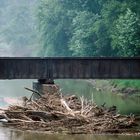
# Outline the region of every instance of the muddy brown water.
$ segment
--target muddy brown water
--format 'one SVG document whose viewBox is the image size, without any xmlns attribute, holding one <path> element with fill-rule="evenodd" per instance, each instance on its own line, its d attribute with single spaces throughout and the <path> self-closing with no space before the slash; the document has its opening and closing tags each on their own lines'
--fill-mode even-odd
<svg viewBox="0 0 140 140">
<path fill-rule="evenodd" d="M 59 83 L 61 88 L 62 88 L 62 92 L 66 93 L 67 94 L 75 94 L 79 96 L 83 96 L 95 102 L 99 105 L 103 104 L 104 102 L 108 106 L 116 105 L 118 107 L 118 111 L 123 114 L 129 114 L 131 113 L 140 114 L 140 108 L 139 110 L 140 104 L 140 99 L 139 95 L 133 96 L 124 97 L 120 95 L 112 94 L 106 91 L 98 91 L 92 86 L 88 83 L 81 81 L 76 81 L 68 80 L 66 81 L 60 81 L 56 82 Z M 72 135 L 48 134 L 36 132 L 28 131 L 20 131 L 7 128 L 0 127 L 0 140 L 140 140 L 140 136 L 136 136 L 130 135 L 132 136 L 116 135 Z M 30 96 L 31 93 L 29 93 L 23 89 L 25 88 L 23 87 L 32 87 L 32 81 L 34 80 L 16 80 L 8 81 L 10 80 L 6 81 L 0 81 L 0 95 L 1 99 L 0 103 L 0 107 L 8 105 L 1 100 L 5 97 L 11 97 L 18 98 L 24 96 Z"/>
</svg>

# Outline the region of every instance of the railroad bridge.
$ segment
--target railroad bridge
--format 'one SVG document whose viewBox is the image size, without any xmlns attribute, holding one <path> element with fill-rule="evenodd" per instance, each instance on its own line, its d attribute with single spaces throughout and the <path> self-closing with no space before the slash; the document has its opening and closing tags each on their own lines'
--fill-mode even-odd
<svg viewBox="0 0 140 140">
<path fill-rule="evenodd" d="M 54 83 L 54 79 L 140 79 L 140 57 L 135 58 L 121 57 L 48 57 L 44 58 L 36 57 L 21 57 L 0 57 L 0 79 L 4 79 L 2 80 L 9 79 L 38 79 L 38 82 L 33 82 L 33 89 L 35 90 L 30 90 L 37 94 L 38 92 L 42 94 L 49 93 L 55 93 L 59 91 L 59 86 L 55 85 Z"/>
<path fill-rule="evenodd" d="M 46 58 L 38 57 L 0 57 L 0 79 L 140 79 L 140 57 L 44 57 Z"/>
</svg>

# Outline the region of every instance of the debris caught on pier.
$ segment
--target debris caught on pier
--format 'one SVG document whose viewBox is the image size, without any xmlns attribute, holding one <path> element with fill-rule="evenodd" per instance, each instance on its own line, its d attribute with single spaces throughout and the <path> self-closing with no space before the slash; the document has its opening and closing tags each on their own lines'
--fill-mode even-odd
<svg viewBox="0 0 140 140">
<path fill-rule="evenodd" d="M 60 93 L 56 93 L 52 94 L 46 93 L 42 95 L 36 92 L 40 97 L 39 99 L 33 100 L 32 98 L 28 99 L 23 97 L 24 103 L 23 105 L 13 105 L 9 106 L 9 108 L 4 110 L 0 112 L 0 118 L 6 119 L 7 121 L 3 122 L 4 126 L 12 127 L 17 128 L 24 130 L 37 130 L 49 132 L 54 133 L 58 133 L 79 134 L 83 134 L 104 133 L 118 133 L 129 132 L 130 128 L 132 128 L 137 125 L 136 120 L 136 118 L 132 115 L 127 116 L 118 114 L 115 106 L 108 108 L 105 107 L 105 104 L 101 106 L 97 106 L 96 104 L 86 100 L 82 97 L 78 97 L 74 95 L 68 96 L 64 96 Z M 32 91 L 30 92 L 34 92 L 34 91 L 27 88 L 26 89 Z"/>
</svg>

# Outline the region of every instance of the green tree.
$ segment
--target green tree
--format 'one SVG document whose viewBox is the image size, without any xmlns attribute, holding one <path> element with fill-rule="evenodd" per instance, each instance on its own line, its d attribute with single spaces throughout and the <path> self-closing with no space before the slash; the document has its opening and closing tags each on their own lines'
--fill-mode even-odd
<svg viewBox="0 0 140 140">
<path fill-rule="evenodd" d="M 41 35 L 43 48 L 42 55 L 45 56 L 66 56 L 70 55 L 70 51 L 69 53 L 67 46 L 67 43 L 69 39 L 69 21 L 70 19 L 68 15 L 67 17 L 67 11 L 64 9 L 62 4 L 60 0 L 42 0 L 40 5 L 39 7 L 39 11 L 38 15 L 39 19 L 39 28 Z"/>
<path fill-rule="evenodd" d="M 115 51 L 116 50 L 112 49 L 110 41 L 111 41 L 109 34 L 108 28 L 107 28 L 106 24 L 105 24 L 103 19 L 100 18 L 100 20 L 98 20 L 95 22 L 93 28 L 94 26 L 93 30 L 94 28 L 93 32 L 94 32 L 96 36 L 96 40 L 94 42 L 96 46 L 95 56 L 96 55 L 97 56 L 113 56 L 115 55 Z"/>
<path fill-rule="evenodd" d="M 95 21 L 98 20 L 99 16 L 94 14 L 90 12 L 84 11 L 80 12 L 78 12 L 76 17 L 73 19 L 72 24 L 73 32 L 71 40 L 70 38 L 70 42 L 69 46 L 70 50 L 72 50 L 74 56 L 94 56 L 96 51 L 96 47 L 94 43 L 94 41 L 96 38 L 96 36 L 94 32 L 93 31 L 93 26 Z"/>
<path fill-rule="evenodd" d="M 61 1 L 66 9 L 71 10 L 75 10 L 80 12 L 81 11 L 86 11 L 91 12 L 96 14 L 101 12 L 100 11 L 102 6 L 102 1 L 104 0 L 61 0 Z"/>
<path fill-rule="evenodd" d="M 77 56 L 110 56 L 127 55 L 131 56 L 140 54 L 138 47 L 139 41 L 139 27 L 138 23 L 139 15 L 139 10 L 140 4 L 135 0 L 75 0 L 41 0 L 38 12 L 39 26 L 39 31 L 41 35 L 41 40 L 43 48 L 42 49 L 42 54 L 45 56 L 68 56 L 72 55 Z M 122 24 L 129 24 L 128 22 L 132 23 L 135 22 L 135 26 L 129 26 L 130 30 L 134 29 L 134 35 L 130 34 L 131 38 L 131 42 L 135 42 L 131 48 L 138 48 L 134 51 L 131 51 L 131 55 L 125 48 L 125 53 L 120 53 L 122 49 L 118 44 L 120 41 L 120 35 L 125 36 L 121 31 L 125 30 Z M 128 15 L 126 13 L 127 9 L 130 9 L 134 16 L 132 19 L 132 14 Z M 125 41 L 129 44 L 133 44 L 129 42 L 126 36 Z M 121 18 L 122 16 L 125 17 L 123 20 Z M 137 16 L 137 19 L 133 18 Z M 125 19 L 127 16 L 128 20 Z M 126 44 L 120 44 L 123 45 L 128 45 Z M 131 17 L 129 20 L 129 15 Z"/>
<path fill-rule="evenodd" d="M 126 13 L 119 16 L 118 20 L 116 21 L 115 28 L 115 32 L 112 33 L 112 47 L 117 48 L 118 50 L 118 54 L 122 56 L 138 56 L 140 53 L 140 23 L 138 18 L 136 14 L 129 9 L 127 9 Z"/>
</svg>

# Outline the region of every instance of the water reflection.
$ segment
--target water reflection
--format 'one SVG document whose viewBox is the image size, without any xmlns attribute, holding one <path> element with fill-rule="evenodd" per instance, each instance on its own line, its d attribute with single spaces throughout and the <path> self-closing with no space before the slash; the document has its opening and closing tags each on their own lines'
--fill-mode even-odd
<svg viewBox="0 0 140 140">
<path fill-rule="evenodd" d="M 106 106 L 109 107 L 114 105 L 117 106 L 119 113 L 124 114 L 128 114 L 132 113 L 136 114 L 140 114 L 140 108 L 139 110 L 140 104 L 140 94 L 136 95 L 128 96 L 123 96 L 119 94 L 112 94 L 111 92 L 107 91 L 97 91 L 91 84 L 86 82 L 83 80 L 79 81 L 75 80 L 71 80 L 67 81 L 58 81 L 59 84 L 62 89 L 63 92 L 69 94 L 75 94 L 80 96 L 84 96 L 84 97 L 89 99 L 90 100 L 94 101 L 96 104 L 101 105 L 105 103 L 106 103 Z"/>
<path fill-rule="evenodd" d="M 32 81 L 36 81 L 34 80 L 0 80 L 0 96 L 3 97 L 18 97 L 25 96 L 29 96 L 29 94 L 24 88 L 24 87 L 28 87 L 31 88 L 32 86 Z"/>
<path fill-rule="evenodd" d="M 83 80 L 56 80 L 58 81 L 54 81 L 59 84 L 62 89 L 62 92 L 66 94 L 74 94 L 79 96 L 83 96 L 86 98 L 95 102 L 99 105 L 106 103 L 106 106 L 110 106 L 114 105 L 117 106 L 119 112 L 123 114 L 129 114 L 131 113 L 140 114 L 140 108 L 139 110 L 140 104 L 140 94 L 131 96 L 123 96 L 110 93 L 107 91 L 97 91 L 90 83 L 86 82 Z M 7 105 L 4 99 L 2 99 L 6 97 L 15 98 L 19 98 L 23 96 L 26 96 L 28 97 L 32 94 L 30 93 L 23 88 L 26 87 L 32 88 L 32 82 L 37 80 L 1 80 L 0 83 L 0 107 L 5 106 Z"/>
<path fill-rule="evenodd" d="M 0 129 L 0 140 L 139 140 L 140 138 L 140 136 L 129 136 L 113 135 L 67 135 L 49 134 L 33 132 L 28 132 L 18 131 L 7 129 Z"/>
<path fill-rule="evenodd" d="M 13 103 L 13 104 L 19 100 L 21 99 L 21 97 L 25 96 L 30 97 L 31 95 L 32 94 L 28 92 L 23 88 L 26 87 L 32 88 L 32 82 L 37 80 L 0 80 L 0 107 L 7 107 L 8 105 Z"/>
</svg>

